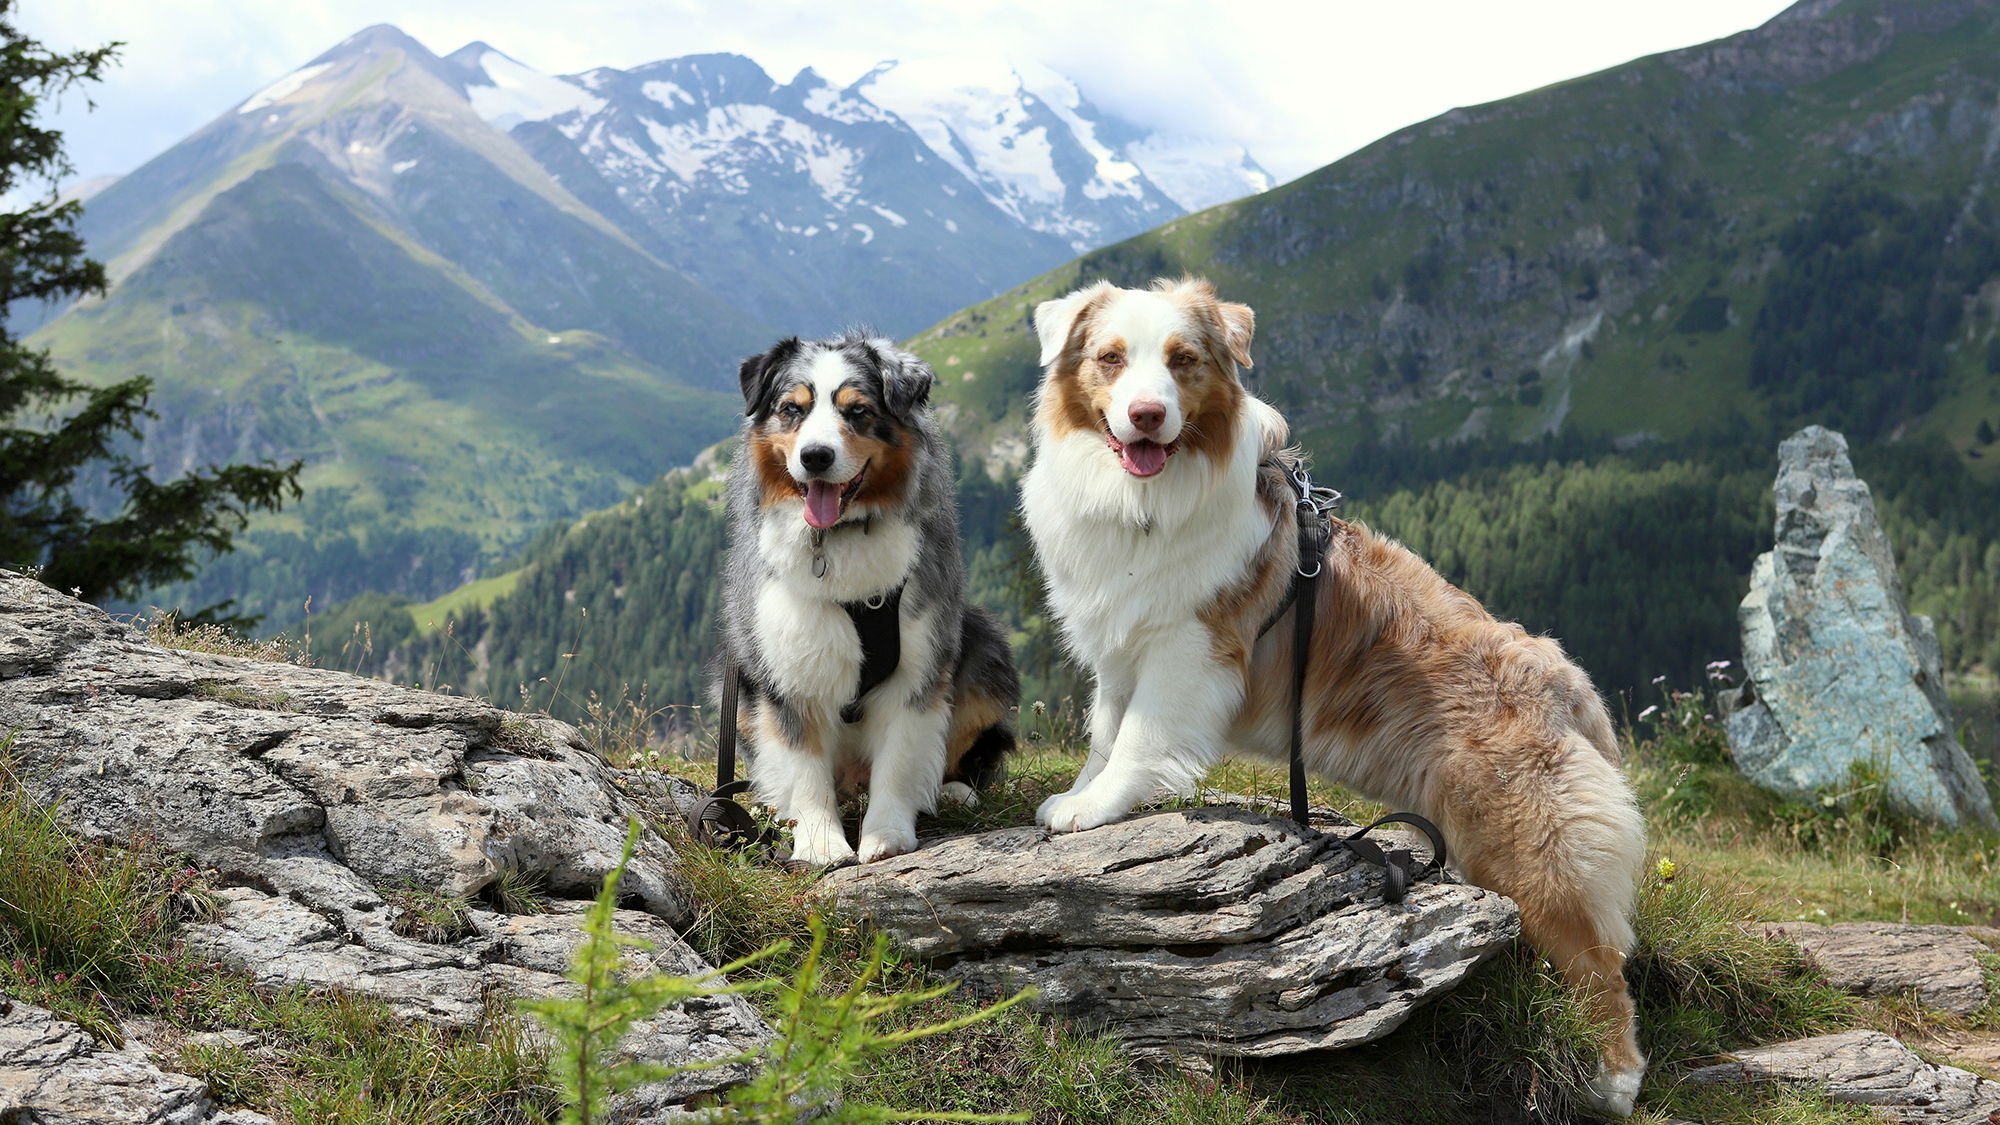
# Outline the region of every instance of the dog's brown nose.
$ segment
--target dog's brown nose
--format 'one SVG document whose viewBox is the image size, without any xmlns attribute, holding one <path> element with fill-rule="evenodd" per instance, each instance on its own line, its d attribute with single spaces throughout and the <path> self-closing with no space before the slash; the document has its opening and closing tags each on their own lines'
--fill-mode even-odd
<svg viewBox="0 0 2000 1125">
<path fill-rule="evenodd" d="M 1163 404 L 1146 400 L 1139 400 L 1132 403 L 1128 409 L 1128 417 L 1133 426 L 1145 434 L 1155 433 L 1164 423 L 1166 414 Z"/>
</svg>

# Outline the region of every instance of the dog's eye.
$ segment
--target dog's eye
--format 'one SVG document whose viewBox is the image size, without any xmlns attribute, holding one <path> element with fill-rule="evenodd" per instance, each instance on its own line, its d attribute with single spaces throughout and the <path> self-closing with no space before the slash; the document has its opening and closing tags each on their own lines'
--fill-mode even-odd
<svg viewBox="0 0 2000 1125">
<path fill-rule="evenodd" d="M 1113 367 L 1123 364 L 1123 355 L 1114 351 L 1108 351 L 1101 354 L 1097 359 L 1102 366 Z"/>
<path fill-rule="evenodd" d="M 1192 352 L 1176 352 L 1170 360 L 1170 366 L 1177 369 L 1191 367 L 1197 363 L 1197 358 Z"/>
<path fill-rule="evenodd" d="M 866 406 L 856 404 L 848 407 L 843 413 L 850 421 L 858 424 L 867 420 L 871 412 Z"/>
<path fill-rule="evenodd" d="M 806 412 L 796 401 L 787 400 L 779 408 L 780 415 L 788 419 L 800 417 Z"/>
</svg>

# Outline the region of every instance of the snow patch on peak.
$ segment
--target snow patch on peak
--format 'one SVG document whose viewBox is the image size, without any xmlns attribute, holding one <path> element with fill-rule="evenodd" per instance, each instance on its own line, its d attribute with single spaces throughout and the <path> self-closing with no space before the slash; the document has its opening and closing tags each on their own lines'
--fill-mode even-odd
<svg viewBox="0 0 2000 1125">
<path fill-rule="evenodd" d="M 1079 145 L 1093 158 L 1095 176 L 1082 187 L 1087 198 L 1103 199 L 1116 194 L 1137 198 L 1143 195 L 1140 167 L 1120 157 L 1096 137 L 1096 123 L 1080 116 L 1083 100 L 1079 90 L 1068 78 L 1040 63 L 1030 63 L 1017 67 L 1022 88 L 1036 97 L 1067 126 Z"/>
<path fill-rule="evenodd" d="M 1185 210 L 1193 212 L 1268 190 L 1273 184 L 1273 177 L 1255 162 L 1243 146 L 1233 141 L 1155 133 L 1126 147 L 1125 155 L 1137 164 L 1157 188 Z"/>
<path fill-rule="evenodd" d="M 252 96 L 238 108 L 237 114 L 246 114 L 275 104 L 295 94 L 310 80 L 333 66 L 331 62 L 307 66 L 291 72 Z"/>
<path fill-rule="evenodd" d="M 862 97 L 909 124 L 930 149 L 973 183 L 982 185 L 989 200 L 1014 217 L 1026 221 L 1023 204 L 1060 207 L 1067 186 L 1053 165 L 1053 148 L 1045 126 L 1036 123 L 1020 77 L 1004 59 L 977 56 L 940 56 L 911 62 L 882 64 L 854 87 Z"/>
<path fill-rule="evenodd" d="M 893 120 L 892 116 L 865 100 L 848 96 L 830 86 L 822 85 L 806 94 L 802 103 L 808 111 L 821 117 L 847 124 L 866 122 L 888 122 Z"/>
<path fill-rule="evenodd" d="M 740 194 L 752 189 L 740 165 L 740 143 L 747 141 L 759 147 L 778 163 L 806 173 L 825 200 L 840 206 L 854 198 L 862 154 L 767 105 L 741 103 L 711 107 L 706 115 L 669 125 L 642 118 L 648 138 L 658 151 L 652 161 L 692 186 L 705 171 L 717 174 L 727 189 Z"/>
<path fill-rule="evenodd" d="M 671 109 L 675 107 L 676 100 L 683 104 L 691 106 L 696 104 L 695 98 L 680 86 L 672 82 L 655 80 L 644 83 L 641 87 L 642 94 L 649 99 Z"/>
<path fill-rule="evenodd" d="M 488 81 L 483 84 L 467 84 L 466 94 L 476 114 L 497 128 L 506 131 L 525 121 L 540 121 L 579 109 L 587 118 L 608 104 L 582 86 L 563 79 L 547 76 L 498 52 L 489 50 L 479 57 L 479 71 Z"/>
</svg>

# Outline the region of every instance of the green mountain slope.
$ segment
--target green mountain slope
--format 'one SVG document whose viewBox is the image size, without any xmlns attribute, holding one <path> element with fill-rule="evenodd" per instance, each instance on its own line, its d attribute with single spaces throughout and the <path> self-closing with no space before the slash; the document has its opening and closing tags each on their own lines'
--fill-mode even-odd
<svg viewBox="0 0 2000 1125">
<path fill-rule="evenodd" d="M 1258 310 L 1256 389 L 1290 415 L 1306 443 L 1328 459 L 1380 438 L 1415 444 L 1568 432 L 1633 445 L 1737 435 L 1765 440 L 1806 419 L 1843 425 L 1859 440 L 1945 441 L 1970 449 L 1981 413 L 2000 414 L 2000 383 L 1984 361 L 2000 309 L 2000 251 L 1989 184 L 1999 131 L 2000 21 L 1987 2 L 1828 3 L 1814 0 L 1754 31 L 1423 122 L 1273 192 L 1209 210 L 1091 255 L 926 330 L 913 343 L 944 375 L 956 433 L 994 467 L 1018 464 L 1027 398 L 1038 375 L 1028 317 L 1035 303 L 1102 276 L 1133 285 L 1187 270 Z"/>
<path fill-rule="evenodd" d="M 163 476 L 212 461 L 306 458 L 306 505 L 254 523 L 243 553 L 150 600 L 193 607 L 233 596 L 246 611 L 290 618 L 309 595 L 323 605 L 375 588 L 431 598 L 473 576 L 481 562 L 518 547 L 539 526 L 605 505 L 726 434 L 734 421 L 734 360 L 767 341 L 761 326 L 645 251 L 570 194 L 504 134 L 477 118 L 425 48 L 390 28 L 375 28 L 349 40 L 92 200 L 82 228 L 117 280 L 107 298 L 79 303 L 32 335 L 68 373 L 99 383 L 150 373 L 158 386 L 142 456 Z"/>
</svg>

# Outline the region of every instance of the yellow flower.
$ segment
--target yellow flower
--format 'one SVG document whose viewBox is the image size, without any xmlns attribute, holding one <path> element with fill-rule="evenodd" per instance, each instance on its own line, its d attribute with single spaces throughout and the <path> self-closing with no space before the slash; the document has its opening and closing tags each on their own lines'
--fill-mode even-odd
<svg viewBox="0 0 2000 1125">
<path fill-rule="evenodd" d="M 1663 882 L 1672 882 L 1677 872 L 1677 865 L 1670 859 L 1662 858 L 1656 865 L 1657 874 Z"/>
</svg>

